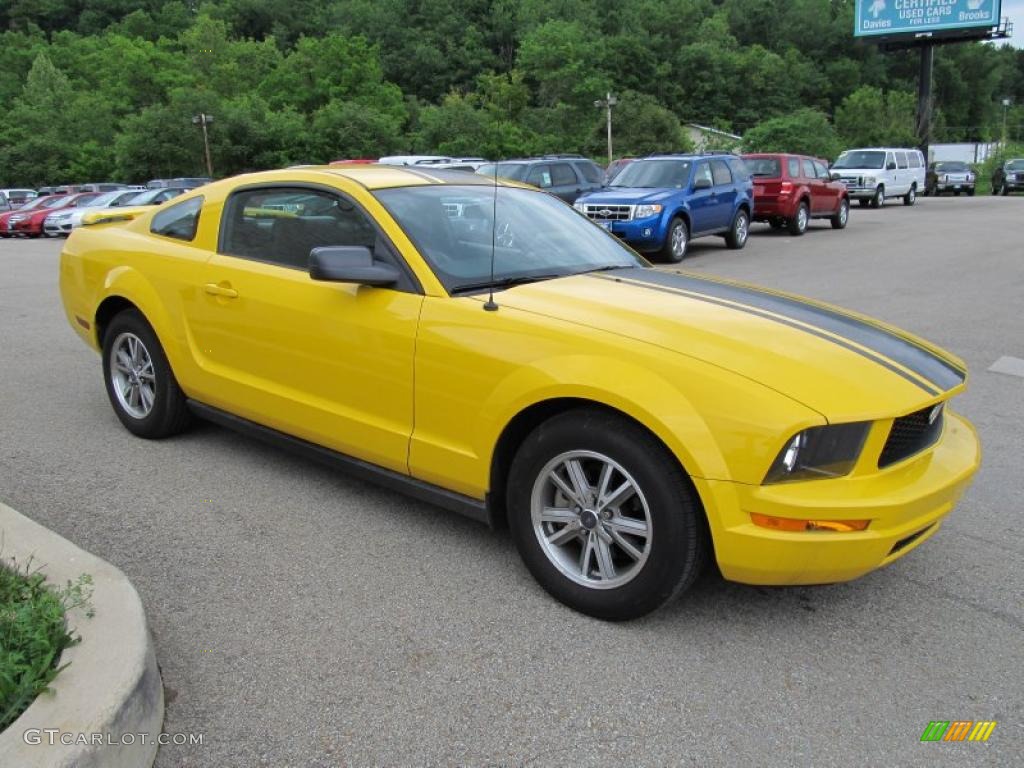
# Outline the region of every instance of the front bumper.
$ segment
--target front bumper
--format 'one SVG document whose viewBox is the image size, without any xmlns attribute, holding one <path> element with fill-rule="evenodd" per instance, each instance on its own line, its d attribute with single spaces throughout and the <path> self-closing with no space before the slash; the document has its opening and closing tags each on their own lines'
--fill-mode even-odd
<svg viewBox="0 0 1024 768">
<path fill-rule="evenodd" d="M 666 233 L 666 226 L 658 215 L 640 219 L 636 219 L 625 221 L 609 221 L 591 220 L 640 251 L 652 251 L 660 249 L 664 244 Z"/>
<path fill-rule="evenodd" d="M 961 181 L 951 180 L 949 181 L 937 181 L 934 186 L 934 189 L 941 192 L 946 191 L 955 191 L 974 190 L 976 182 L 974 181 Z"/>
<path fill-rule="evenodd" d="M 72 225 L 70 220 L 57 223 L 46 221 L 44 224 L 44 233 L 50 236 L 68 236 L 72 230 Z"/>
<path fill-rule="evenodd" d="M 980 462 L 980 445 L 972 425 L 947 409 L 945 426 L 940 440 L 925 453 L 881 471 L 835 479 L 756 486 L 724 481 L 701 481 L 702 491 L 709 494 L 708 514 L 719 568 L 726 579 L 748 584 L 771 585 L 821 584 L 851 580 L 894 561 L 932 536 L 969 484 Z M 800 519 L 871 520 L 866 531 L 841 533 L 817 531 L 793 533 L 757 527 L 751 521 L 751 513 Z"/>
</svg>

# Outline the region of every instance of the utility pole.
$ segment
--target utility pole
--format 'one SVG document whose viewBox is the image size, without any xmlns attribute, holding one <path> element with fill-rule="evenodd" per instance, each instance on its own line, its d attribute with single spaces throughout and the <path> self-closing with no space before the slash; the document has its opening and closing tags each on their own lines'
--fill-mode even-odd
<svg viewBox="0 0 1024 768">
<path fill-rule="evenodd" d="M 929 146 L 931 138 L 932 103 L 932 76 L 934 57 L 934 45 L 925 43 L 921 48 L 917 114 L 917 133 L 921 150 L 927 163 L 929 158 Z"/>
<path fill-rule="evenodd" d="M 608 91 L 604 100 L 595 100 L 594 103 L 595 108 L 606 108 L 607 144 L 608 160 L 609 166 L 613 160 L 612 133 L 612 107 L 617 106 L 617 98 Z"/>
<path fill-rule="evenodd" d="M 1007 126 L 1007 119 L 1008 109 L 1011 103 L 1010 98 L 1006 98 L 1002 99 L 1003 113 L 1002 142 L 1004 151 L 1008 141 Z"/>
<path fill-rule="evenodd" d="M 201 126 L 204 144 L 206 165 L 209 178 L 213 179 L 212 163 L 209 144 L 208 131 L 207 126 L 213 123 L 214 119 L 212 115 L 204 113 L 192 117 L 192 123 Z"/>
</svg>

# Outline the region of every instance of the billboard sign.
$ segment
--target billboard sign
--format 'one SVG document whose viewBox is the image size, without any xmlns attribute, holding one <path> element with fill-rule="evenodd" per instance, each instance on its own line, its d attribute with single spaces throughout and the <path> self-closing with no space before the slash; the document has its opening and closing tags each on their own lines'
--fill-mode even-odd
<svg viewBox="0 0 1024 768">
<path fill-rule="evenodd" d="M 998 26 L 1000 21 L 1001 0 L 855 0 L 855 37 L 914 35 L 975 29 L 979 31 Z"/>
</svg>

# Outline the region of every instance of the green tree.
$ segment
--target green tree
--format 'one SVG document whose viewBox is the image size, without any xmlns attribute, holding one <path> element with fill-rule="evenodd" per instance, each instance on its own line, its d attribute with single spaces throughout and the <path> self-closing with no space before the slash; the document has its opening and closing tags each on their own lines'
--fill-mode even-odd
<svg viewBox="0 0 1024 768">
<path fill-rule="evenodd" d="M 750 129 L 743 136 L 742 148 L 747 152 L 790 152 L 828 159 L 834 158 L 841 149 L 839 140 L 833 127 L 826 116 L 822 112 L 812 109 L 804 108 L 787 115 L 769 119 Z"/>
<path fill-rule="evenodd" d="M 884 145 L 913 146 L 917 144 L 915 128 L 916 98 L 913 93 L 894 91 L 883 93 L 880 89 L 869 86 L 862 86 L 843 100 L 835 113 L 835 129 L 847 146 L 875 146 Z"/>
</svg>

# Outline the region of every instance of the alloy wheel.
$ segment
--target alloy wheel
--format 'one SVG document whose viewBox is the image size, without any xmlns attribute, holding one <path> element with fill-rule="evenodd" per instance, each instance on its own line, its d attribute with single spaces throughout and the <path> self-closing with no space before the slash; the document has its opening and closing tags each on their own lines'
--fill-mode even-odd
<svg viewBox="0 0 1024 768">
<path fill-rule="evenodd" d="M 550 460 L 538 474 L 531 495 L 531 517 L 534 532 L 546 557 L 565 576 L 576 583 L 593 589 L 611 589 L 626 584 L 640 573 L 650 554 L 653 541 L 652 520 L 649 507 L 639 484 L 619 463 L 601 453 L 579 450 L 562 453 Z"/>
<path fill-rule="evenodd" d="M 122 332 L 115 339 L 110 351 L 110 375 L 114 393 L 122 409 L 133 418 L 142 420 L 147 417 L 152 410 L 156 399 L 156 377 L 152 359 L 142 340 L 131 332 Z"/>
</svg>

